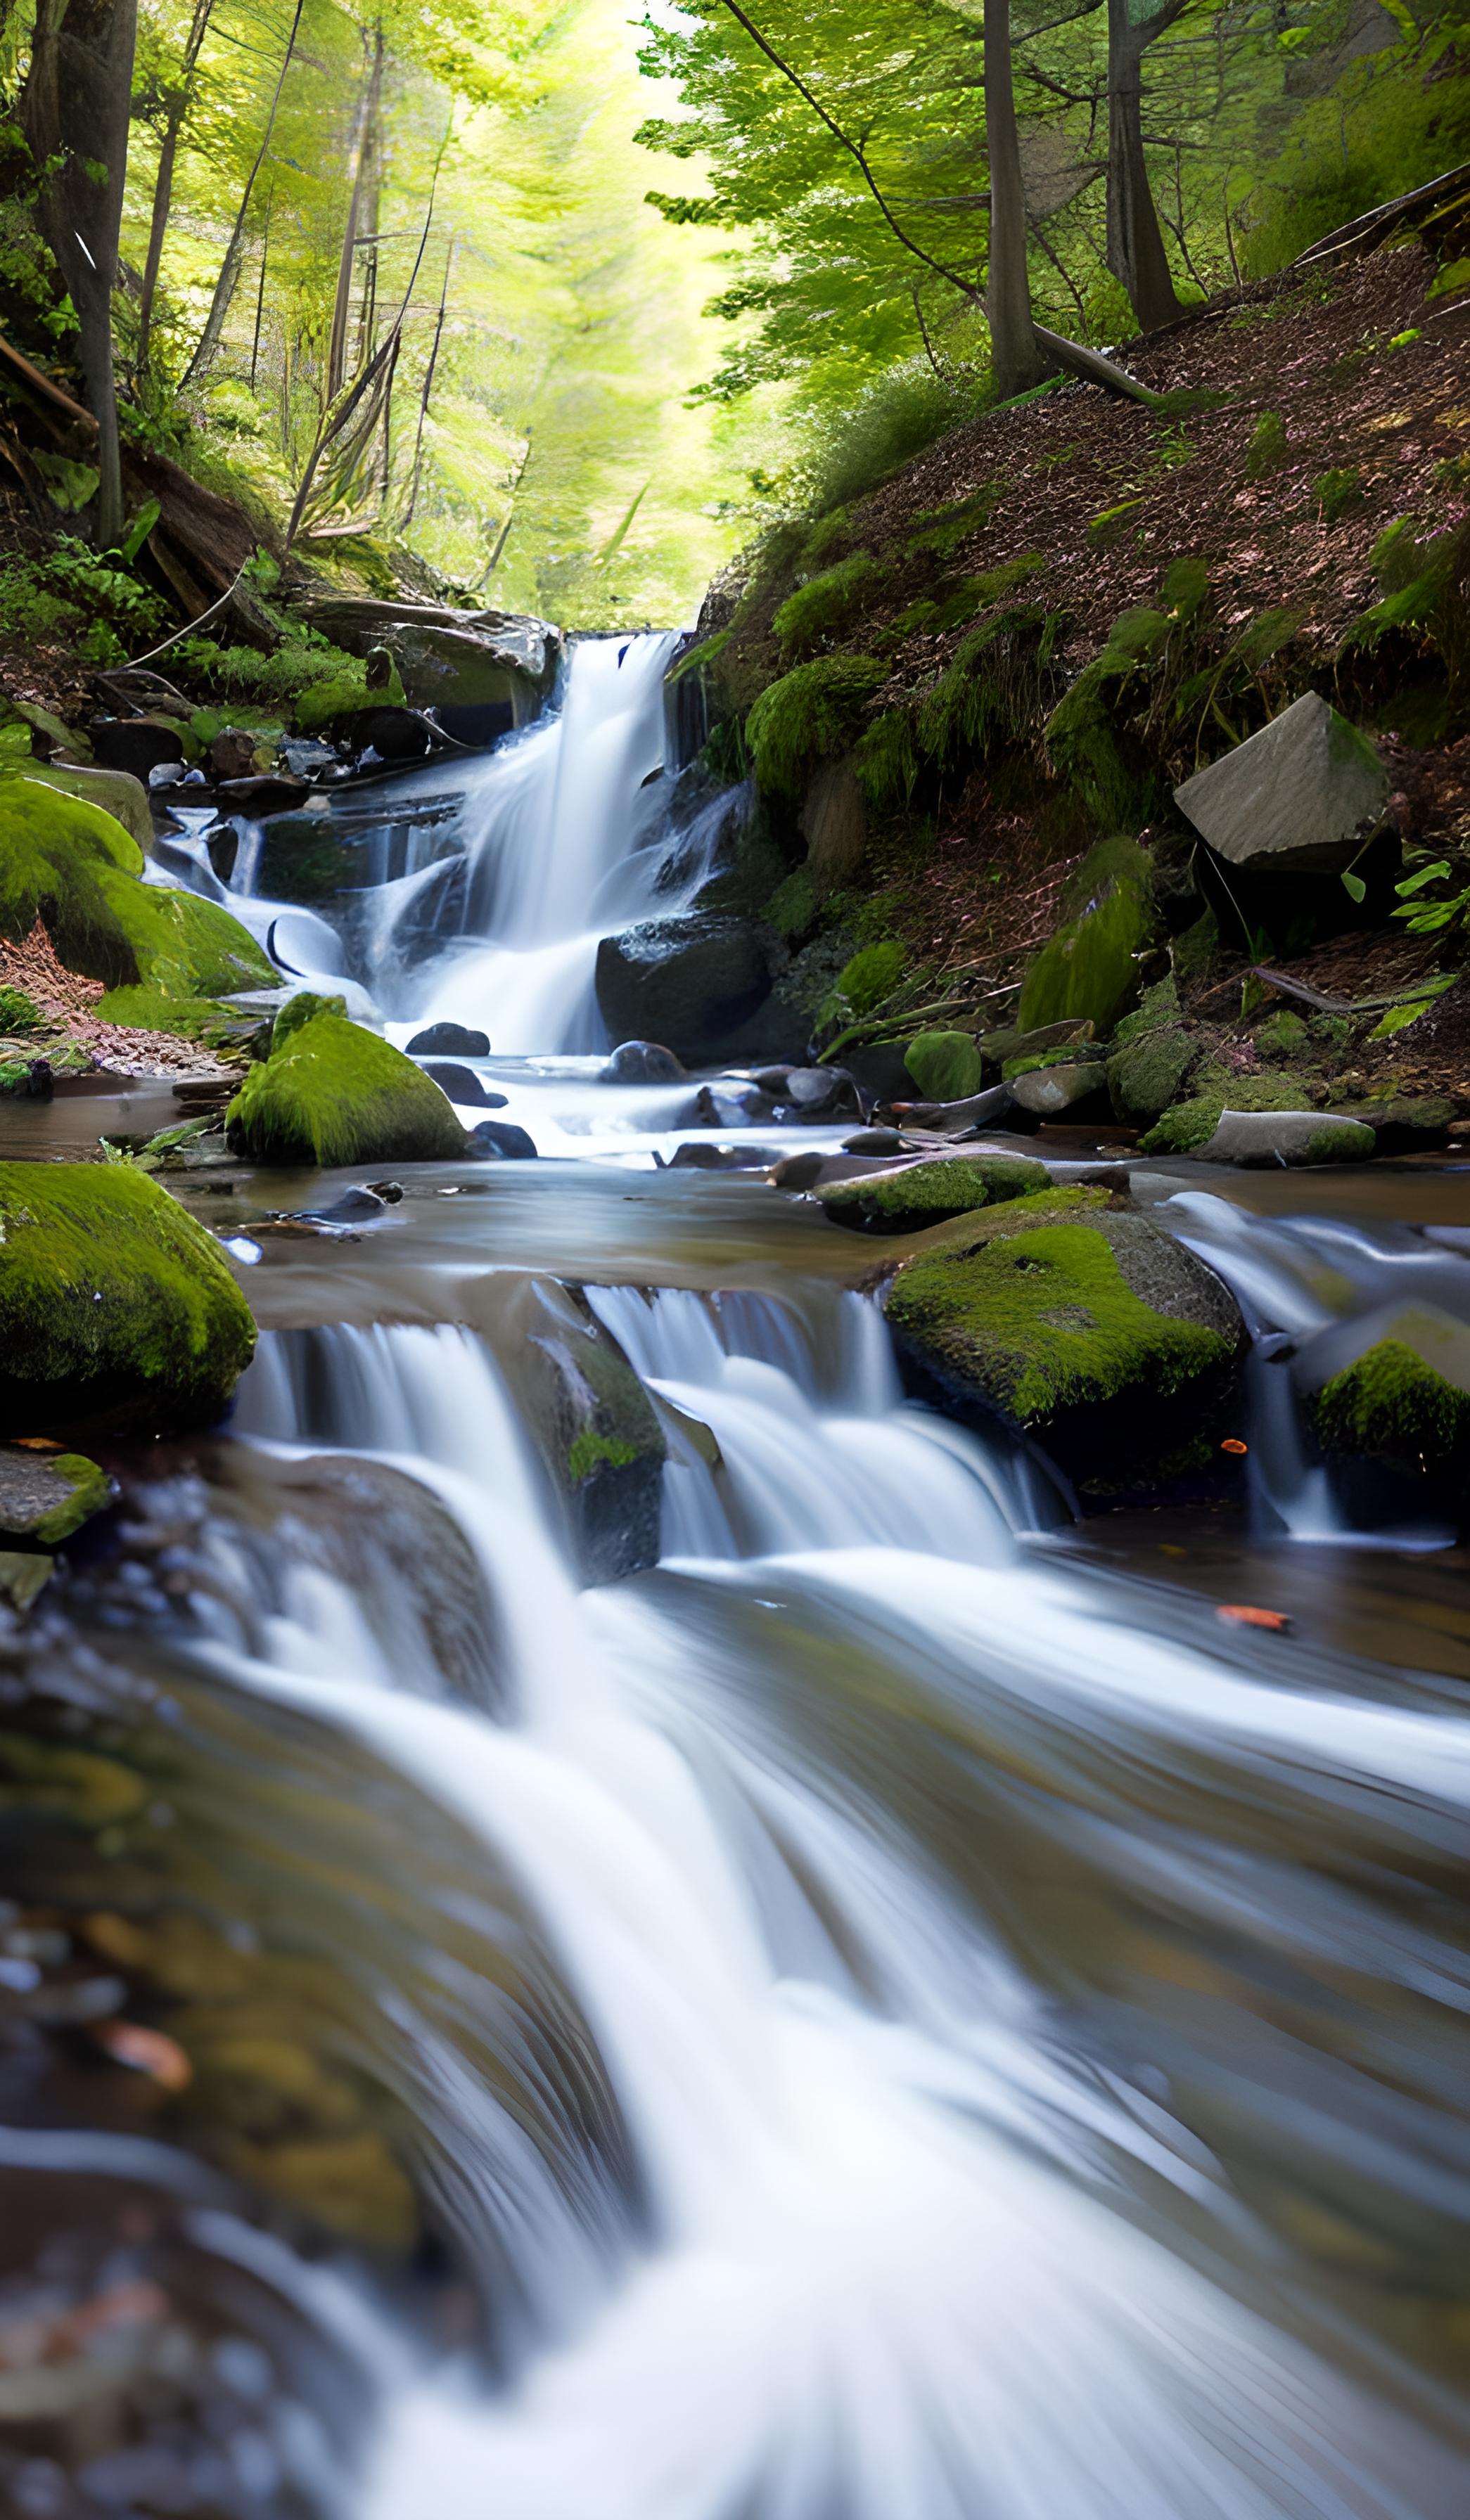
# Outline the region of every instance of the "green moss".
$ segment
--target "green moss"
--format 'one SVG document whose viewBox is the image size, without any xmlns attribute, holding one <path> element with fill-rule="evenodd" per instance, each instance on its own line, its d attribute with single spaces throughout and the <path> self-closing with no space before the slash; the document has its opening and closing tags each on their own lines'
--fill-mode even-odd
<svg viewBox="0 0 1470 2520">
<path fill-rule="evenodd" d="M 899 939 L 889 937 L 864 946 L 854 953 L 841 970 L 835 984 L 835 994 L 854 1019 L 868 1015 L 882 1005 L 902 980 L 908 964 L 907 950 Z"/>
<path fill-rule="evenodd" d="M 579 1430 L 568 1449 L 568 1472 L 574 1484 L 581 1484 L 600 1466 L 626 1467 L 641 1459 L 640 1446 L 627 1440 L 607 1436 L 590 1427 Z"/>
<path fill-rule="evenodd" d="M 1119 838 L 1098 843 L 1086 856 L 1065 892 L 1063 906 L 1073 915 L 1031 965 L 1023 984 L 1017 1022 L 1024 1031 L 1071 1018 L 1088 1018 L 1102 1033 L 1126 1012 L 1138 993 L 1138 959 L 1155 934 L 1148 855 L 1132 841 Z"/>
<path fill-rule="evenodd" d="M 798 588 L 785 600 L 774 616 L 773 629 L 786 654 L 801 655 L 825 639 L 841 635 L 864 606 L 871 603 L 892 574 L 890 567 L 867 551 L 858 551 Z"/>
<path fill-rule="evenodd" d="M 816 922 L 819 907 L 817 892 L 810 872 L 804 866 L 791 873 L 764 903 L 760 914 L 788 942 L 805 935 Z"/>
<path fill-rule="evenodd" d="M 1107 1064 L 1108 1087 L 1114 1109 L 1121 1122 L 1139 1128 L 1149 1126 L 1179 1100 L 1183 1086 L 1201 1056 L 1197 1042 L 1179 1026 L 1165 1026 L 1149 1032 L 1114 1056 Z"/>
<path fill-rule="evenodd" d="M 31 1032 L 42 1026 L 45 1020 L 35 1003 L 23 990 L 8 985 L 0 985 L 0 1033 L 10 1036 Z"/>
<path fill-rule="evenodd" d="M 712 664 L 730 642 L 732 631 L 727 628 L 713 634 L 685 652 L 666 676 L 668 683 L 676 683 L 691 673 L 700 672 Z"/>
<path fill-rule="evenodd" d="M 1359 467 L 1330 468 L 1314 478 L 1310 486 L 1311 494 L 1325 523 L 1334 524 L 1360 503 L 1362 498 L 1362 481 Z"/>
<path fill-rule="evenodd" d="M 1011 607 L 986 621 L 961 642 L 949 663 L 923 699 L 916 724 L 919 746 L 934 761 L 943 764 L 967 748 L 984 754 L 994 741 L 1022 742 L 1039 726 L 1041 680 L 1047 650 L 1048 618 L 1035 607 Z"/>
<path fill-rule="evenodd" d="M 851 530 L 852 513 L 850 504 L 843 504 L 831 509 L 811 525 L 798 556 L 797 566 L 803 569 L 816 569 L 848 536 Z"/>
<path fill-rule="evenodd" d="M 144 884 L 142 851 L 124 828 L 100 807 L 23 776 L 0 779 L 0 934 L 22 942 L 40 919 L 63 964 L 115 988 L 146 984 L 168 999 L 208 999 L 275 981 L 275 970 L 248 931 L 218 906 L 190 893 Z"/>
<path fill-rule="evenodd" d="M 1117 829 L 1136 826 L 1146 811 L 1152 783 L 1127 767 L 1121 746 L 1115 706 L 1129 678 L 1149 665 L 1166 644 L 1175 620 L 1169 612 L 1139 606 L 1119 616 L 1100 654 L 1086 665 L 1049 716 L 1044 729 L 1045 745 L 1057 773 L 1073 786 L 1100 824 Z"/>
<path fill-rule="evenodd" d="M 1142 496 L 1127 500 L 1099 513 L 1089 520 L 1086 530 L 1088 543 L 1095 549 L 1112 549 L 1141 520 L 1140 514 L 1145 502 Z"/>
<path fill-rule="evenodd" d="M 340 995 L 325 995 L 308 991 L 299 991 L 276 1012 L 271 1035 L 271 1054 L 284 1048 L 295 1033 L 317 1016 L 327 1014 L 345 1018 L 346 1014 L 345 999 Z"/>
<path fill-rule="evenodd" d="M 1316 1393 L 1311 1410 L 1318 1438 L 1327 1452 L 1373 1457 L 1415 1469 L 1442 1470 L 1470 1461 L 1470 1395 L 1437 1372 L 1406 1343 L 1391 1337 L 1380 1341 Z"/>
<path fill-rule="evenodd" d="M 887 668 L 872 656 L 820 657 L 799 666 L 763 691 L 751 708 L 745 736 L 759 786 L 770 792 L 799 798 L 814 762 L 847 751 L 859 727 L 865 704 L 886 678 Z"/>
<path fill-rule="evenodd" d="M 354 671 L 312 683 L 295 698 L 294 715 L 298 730 L 308 734 L 372 708 L 406 704 L 403 687 L 395 664 L 386 685 L 369 690 L 365 678 L 365 667 L 359 664 Z"/>
<path fill-rule="evenodd" d="M 55 1547 L 112 1502 L 115 1487 L 111 1478 L 97 1463 L 78 1454 L 65 1453 L 45 1458 L 44 1467 L 49 1478 L 65 1484 L 68 1493 L 29 1526 L 31 1536 L 46 1547 Z"/>
<path fill-rule="evenodd" d="M 242 1015 L 241 1011 L 214 1000 L 173 997 L 150 985 L 109 990 L 98 1003 L 96 1012 L 107 1021 L 125 1028 L 220 1045 L 240 1040 L 251 1028 L 253 1019 Z"/>
<path fill-rule="evenodd" d="M 1114 1031 L 1114 1046 L 1118 1051 L 1162 1026 L 1178 1024 L 1180 1012 L 1176 981 L 1171 971 L 1145 991 L 1136 1010 L 1119 1022 Z"/>
<path fill-rule="evenodd" d="M 1165 1110 L 1156 1126 L 1138 1143 L 1140 1153 L 1187 1153 L 1206 1142 L 1214 1133 L 1223 1109 L 1258 1111 L 1301 1111 L 1311 1107 L 1299 1079 L 1273 1071 L 1235 1074 L 1211 1064 L 1195 1077 L 1195 1096 Z"/>
<path fill-rule="evenodd" d="M 1246 457 L 1245 471 L 1247 481 L 1256 482 L 1282 469 L 1289 459 L 1289 447 L 1284 423 L 1279 414 L 1265 411 L 1259 419 Z"/>
<path fill-rule="evenodd" d="M 253 1349 L 254 1328 L 248 1307 L 213 1238 L 143 1171 L 127 1166 L 3 1162 L 0 1169 L 0 1421 L 5 1432 L 60 1436 L 91 1427 L 134 1435 L 206 1425 L 217 1418 Z"/>
<path fill-rule="evenodd" d="M 1030 1158 L 995 1156 L 952 1157 L 916 1164 L 891 1173 L 875 1174 L 824 1187 L 817 1193 L 826 1214 L 836 1222 L 860 1231 L 891 1234 L 915 1232 L 969 1212 L 1022 1198 L 1051 1189 L 1045 1167 Z"/>
<path fill-rule="evenodd" d="M 1326 1165 L 1344 1162 L 1358 1162 L 1373 1151 L 1371 1145 L 1362 1135 L 1362 1124 L 1338 1118 L 1324 1118 L 1308 1138 L 1303 1160 L 1309 1165 Z"/>
<path fill-rule="evenodd" d="M 972 1036 L 954 1029 L 927 1032 L 908 1042 L 904 1052 L 904 1063 L 923 1100 L 939 1102 L 960 1101 L 977 1094 L 981 1087 L 983 1068 L 981 1054 Z"/>
<path fill-rule="evenodd" d="M 1401 519 L 1375 544 L 1372 562 L 1385 590 L 1381 599 L 1353 624 L 1343 644 L 1344 656 L 1358 649 L 1370 653 L 1387 638 L 1398 632 L 1439 656 L 1447 669 L 1451 690 L 1457 688 L 1470 663 L 1470 610 L 1465 598 L 1465 580 L 1470 568 L 1470 518 L 1423 542 L 1415 537 L 1410 519 Z"/>
<path fill-rule="evenodd" d="M 961 501 L 919 515 L 907 538 L 906 547 L 910 554 L 947 558 L 987 525 L 1005 493 L 1002 484 L 989 482 Z"/>
<path fill-rule="evenodd" d="M 1257 1051 L 1270 1058 L 1290 1058 L 1307 1051 L 1309 1036 L 1307 1021 L 1287 1010 L 1277 1010 L 1270 1013 L 1257 1026 L 1254 1037 Z"/>
<path fill-rule="evenodd" d="M 879 812 L 907 804 L 917 778 L 918 766 L 911 723 L 906 710 L 889 710 L 880 715 L 865 731 L 850 756 L 853 773 L 867 803 Z"/>
<path fill-rule="evenodd" d="M 269 1058 L 253 1066 L 225 1113 L 230 1148 L 263 1164 L 334 1166 L 365 1162 L 449 1159 L 463 1152 L 466 1137 L 444 1094 L 414 1062 L 378 1036 L 330 1012 L 314 1012 L 273 1046 Z"/>
<path fill-rule="evenodd" d="M 990 1405 L 1022 1428 L 1042 1428 L 1063 1411 L 1117 1398 L 1131 1387 L 1144 1386 L 1156 1397 L 1171 1395 L 1226 1360 L 1230 1348 L 1221 1334 L 1200 1323 L 1164 1315 L 1133 1293 L 1106 1238 L 1086 1224 L 1058 1223 L 1022 1232 L 971 1252 L 920 1258 L 902 1268 L 887 1300 L 889 1322 L 986 1396 Z"/>
</svg>

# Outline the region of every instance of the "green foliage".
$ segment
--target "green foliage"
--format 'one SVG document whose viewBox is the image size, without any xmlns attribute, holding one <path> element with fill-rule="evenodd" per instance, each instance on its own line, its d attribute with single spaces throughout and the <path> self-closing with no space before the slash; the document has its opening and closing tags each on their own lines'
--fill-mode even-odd
<svg viewBox="0 0 1470 2520">
<path fill-rule="evenodd" d="M 293 711 L 303 728 L 383 699 L 403 698 L 395 668 L 392 683 L 384 693 L 368 694 L 363 661 L 323 642 L 308 644 L 299 637 L 268 655 L 243 645 L 225 649 L 207 639 L 183 640 L 177 650 L 180 665 L 192 678 L 222 698 L 267 712 Z"/>
<path fill-rule="evenodd" d="M 0 1166 L 0 1412 L 8 1431 L 61 1435 L 87 1427 L 149 1435 L 207 1424 L 217 1417 L 254 1346 L 253 1320 L 212 1238 L 143 1172 L 128 1166 L 6 1162 Z"/>
<path fill-rule="evenodd" d="M 760 694 L 748 715 L 745 735 L 758 781 L 767 792 L 798 797 L 815 762 L 842 754 L 855 736 L 865 704 L 886 678 L 887 668 L 876 658 L 858 655 L 818 658 L 795 668 Z"/>
<path fill-rule="evenodd" d="M 1386 638 L 1399 633 L 1421 651 L 1435 654 L 1446 668 L 1451 696 L 1457 692 L 1470 664 L 1470 608 L 1466 597 L 1466 578 L 1470 571 L 1470 518 L 1421 540 L 1407 518 L 1389 529 L 1374 546 L 1371 562 L 1384 590 L 1381 600 L 1358 618 L 1343 642 L 1343 652 L 1374 652 Z"/>
<path fill-rule="evenodd" d="M 1329 468 L 1311 482 L 1311 494 L 1319 509 L 1324 522 L 1334 524 L 1360 503 L 1362 498 L 1362 481 L 1359 467 Z"/>
<path fill-rule="evenodd" d="M 908 803 L 919 772 L 911 723 L 906 710 L 885 710 L 862 734 L 851 756 L 852 770 L 868 805 L 879 811 L 898 808 Z"/>
<path fill-rule="evenodd" d="M 761 916 L 788 941 L 803 937 L 815 925 L 819 912 L 819 902 L 814 882 L 808 870 L 804 866 L 792 872 L 762 906 Z"/>
<path fill-rule="evenodd" d="M 824 640 L 841 635 L 889 579 L 890 567 L 865 551 L 859 551 L 796 589 L 777 610 L 772 626 L 787 655 L 800 655 Z"/>
<path fill-rule="evenodd" d="M 904 1063 L 923 1100 L 940 1102 L 964 1100 L 980 1091 L 983 1071 L 981 1054 L 971 1034 L 950 1030 L 926 1032 L 913 1039 L 905 1047 Z"/>
<path fill-rule="evenodd" d="M 965 498 L 948 506 L 920 514 L 906 537 L 905 548 L 913 556 L 927 555 L 942 560 L 951 558 L 963 545 L 988 526 L 1004 497 L 1004 488 L 1001 482 L 988 482 Z"/>
<path fill-rule="evenodd" d="M 1289 458 L 1289 448 L 1284 422 L 1278 413 L 1267 411 L 1259 418 L 1247 454 L 1245 469 L 1247 481 L 1256 482 L 1282 469 Z"/>
<path fill-rule="evenodd" d="M 368 1162 L 447 1159 L 463 1153 L 466 1136 L 440 1089 L 410 1059 L 380 1038 L 318 1004 L 273 1044 L 270 1058 L 252 1066 L 225 1115 L 231 1148 L 264 1164 L 331 1166 Z"/>
<path fill-rule="evenodd" d="M 904 978 L 908 961 L 907 950 L 898 939 L 890 937 L 862 946 L 844 967 L 835 982 L 834 995 L 849 1020 L 869 1015 L 886 1002 Z"/>
<path fill-rule="evenodd" d="M 46 1020 L 32 999 L 21 988 L 0 984 L 0 1031 L 7 1035 L 23 1034 L 42 1028 Z"/>
<path fill-rule="evenodd" d="M 1013 607 L 994 615 L 967 635 L 921 703 L 916 728 L 918 746 L 931 759 L 942 765 L 967 749 L 984 755 L 994 740 L 1024 742 L 1038 729 L 1048 642 L 1046 617 L 1034 607 Z"/>
<path fill-rule="evenodd" d="M 0 563 L 0 641 L 23 647 L 59 643 L 71 647 L 84 660 L 104 666 L 121 664 L 130 651 L 146 645 L 161 625 L 165 608 L 161 598 L 113 556 L 100 556 L 72 536 L 61 535 L 42 559 L 15 557 Z"/>
<path fill-rule="evenodd" d="M 1287 1010 L 1278 1009 L 1266 1016 L 1256 1028 L 1254 1037 L 1257 1050 L 1269 1058 L 1288 1058 L 1308 1050 L 1309 1037 L 1306 1020 Z"/>
</svg>

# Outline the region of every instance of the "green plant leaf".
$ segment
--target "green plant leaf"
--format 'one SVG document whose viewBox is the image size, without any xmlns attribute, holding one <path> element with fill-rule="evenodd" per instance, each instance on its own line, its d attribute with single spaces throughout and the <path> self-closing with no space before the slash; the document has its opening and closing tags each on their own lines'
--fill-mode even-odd
<svg viewBox="0 0 1470 2520">
<path fill-rule="evenodd" d="M 1442 859 L 1409 877 L 1402 879 L 1395 885 L 1396 895 L 1406 897 L 1417 892 L 1430 881 L 1449 874 L 1448 862 Z"/>
<path fill-rule="evenodd" d="M 133 563 L 161 515 L 161 505 L 157 499 L 150 499 L 142 507 L 127 529 L 120 547 L 120 556 L 129 565 Z"/>
<path fill-rule="evenodd" d="M 1355 903 L 1361 903 L 1365 897 L 1366 885 L 1363 879 L 1351 872 L 1343 872 L 1340 878 L 1344 888 Z"/>
<path fill-rule="evenodd" d="M 1398 1033 L 1430 1010 L 1434 1002 L 1431 998 L 1391 1009 L 1385 1013 L 1368 1039 L 1375 1040 L 1386 1038 Z"/>
</svg>

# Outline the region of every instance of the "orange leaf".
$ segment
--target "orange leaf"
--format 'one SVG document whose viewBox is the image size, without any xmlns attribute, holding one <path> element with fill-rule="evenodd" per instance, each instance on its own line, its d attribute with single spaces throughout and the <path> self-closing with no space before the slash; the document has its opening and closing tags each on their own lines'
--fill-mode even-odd
<svg viewBox="0 0 1470 2520">
<path fill-rule="evenodd" d="M 163 2033 L 119 2019 L 99 2024 L 93 2036 L 116 2062 L 145 2074 L 169 2092 L 186 2090 L 193 2078 L 193 2068 L 184 2050 Z"/>
<path fill-rule="evenodd" d="M 1217 1606 L 1216 1614 L 1219 1620 L 1278 1633 L 1290 1632 L 1292 1624 L 1290 1616 L 1279 1611 L 1251 1604 L 1226 1604 Z"/>
</svg>

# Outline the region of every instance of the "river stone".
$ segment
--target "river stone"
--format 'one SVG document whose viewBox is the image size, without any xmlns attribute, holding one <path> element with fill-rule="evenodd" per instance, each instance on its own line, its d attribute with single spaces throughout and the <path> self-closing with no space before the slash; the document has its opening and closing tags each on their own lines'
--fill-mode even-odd
<svg viewBox="0 0 1470 2520">
<path fill-rule="evenodd" d="M 1016 1126 L 1029 1131 L 1035 1127 L 1034 1114 L 1019 1113 L 1011 1085 L 1006 1081 L 971 1096 L 952 1102 L 898 1102 L 892 1106 L 903 1114 L 905 1124 L 948 1135 L 967 1134 L 973 1130 Z"/>
<path fill-rule="evenodd" d="M 1207 1460 L 1233 1388 L 1244 1333 L 1232 1296 L 1210 1269 L 1142 1215 L 1112 1204 L 1105 1191 L 1071 1185 L 963 1218 L 936 1232 L 938 1246 L 899 1264 L 885 1306 L 908 1388 L 970 1424 L 998 1421 L 1036 1444 L 1083 1496 L 1098 1499 L 1152 1488 Z"/>
<path fill-rule="evenodd" d="M 561 651 L 560 632 L 537 618 L 485 609 L 474 611 L 349 595 L 330 595 L 304 607 L 308 619 L 338 646 L 361 656 L 374 647 L 387 647 L 395 661 L 406 697 L 416 707 L 478 707 L 504 702 L 518 727 L 535 715 L 551 688 Z"/>
<path fill-rule="evenodd" d="M 469 1133 L 464 1150 L 469 1154 L 503 1160 L 523 1160 L 538 1158 L 538 1150 L 529 1133 L 517 1124 L 488 1120 L 478 1123 Z"/>
<path fill-rule="evenodd" d="M 640 1040 L 629 1040 L 618 1044 L 601 1072 L 601 1081 L 621 1084 L 660 1084 L 684 1080 L 689 1073 L 682 1060 L 662 1044 Z"/>
<path fill-rule="evenodd" d="M 0 1435 L 75 1439 L 97 1434 L 147 1437 L 201 1428 L 218 1420 L 253 1349 L 253 1316 L 216 1242 L 150 1175 L 131 1165 L 3 1161 L 0 1165 Z"/>
<path fill-rule="evenodd" d="M 1290 1370 L 1319 1442 L 1332 1456 L 1372 1459 L 1415 1474 L 1442 1475 L 1470 1468 L 1470 1326 L 1434 1304 L 1382 1306 L 1350 1322 L 1332 1324 L 1301 1351 Z"/>
<path fill-rule="evenodd" d="M 0 1541 L 8 1546 L 24 1541 L 52 1549 L 112 1502 L 116 1493 L 115 1483 L 94 1462 L 75 1453 L 41 1454 L 23 1447 L 0 1447 Z"/>
<path fill-rule="evenodd" d="M 453 1102 L 483 1107 L 504 1107 L 507 1097 L 489 1092 L 482 1080 L 473 1069 L 456 1061 L 436 1058 L 423 1061 L 423 1070 Z"/>
<path fill-rule="evenodd" d="M 816 1118 L 836 1112 L 859 1113 L 861 1107 L 857 1090 L 851 1078 L 843 1069 L 834 1067 L 794 1067 L 787 1070 L 778 1098 L 804 1118 Z"/>
<path fill-rule="evenodd" d="M 1333 1104 L 1323 1117 L 1359 1122 L 1373 1130 L 1376 1152 L 1382 1155 L 1436 1149 L 1444 1146 L 1458 1106 L 1447 1097 L 1414 1097 L 1394 1095 L 1384 1099 Z"/>
<path fill-rule="evenodd" d="M 1032 1158 L 979 1154 L 972 1156 L 943 1156 L 824 1187 L 817 1192 L 824 1212 L 838 1224 L 874 1234 L 912 1233 L 977 1209 L 1045 1192 L 1051 1187 L 1046 1167 Z M 867 1151 L 854 1144 L 850 1151 Z"/>
<path fill-rule="evenodd" d="M 1009 1089 L 1019 1108 L 1039 1120 L 1058 1120 L 1099 1115 L 1106 1102 L 1108 1071 L 1100 1062 L 1082 1062 L 1030 1071 L 1009 1080 Z"/>
<path fill-rule="evenodd" d="M 1272 872 L 1313 871 L 1335 874 L 1347 869 L 1384 819 L 1390 793 L 1390 780 L 1373 744 L 1315 692 L 1308 692 L 1268 725 L 1174 790 L 1174 802 L 1218 856 L 1235 866 Z"/>
<path fill-rule="evenodd" d="M 642 922 L 600 941 L 596 963 L 596 992 L 602 1016 L 614 1040 L 641 1037 L 668 1045 L 680 1058 L 697 1063 L 717 1052 L 721 1044 L 763 1005 L 772 990 L 773 965 L 771 934 L 755 919 L 696 913 Z"/>
<path fill-rule="evenodd" d="M 490 1041 L 484 1032 L 446 1019 L 434 1022 L 412 1038 L 406 1045 L 406 1054 L 411 1057 L 429 1057 L 441 1055 L 452 1058 L 480 1058 L 489 1055 Z"/>
<path fill-rule="evenodd" d="M 904 1050 L 904 1065 L 920 1095 L 930 1102 L 951 1103 L 976 1097 L 982 1083 L 983 1062 L 973 1036 L 956 1030 L 927 1032 L 909 1041 Z"/>
<path fill-rule="evenodd" d="M 658 1563 L 663 1473 L 667 1445 L 653 1403 L 617 1341 L 597 1320 L 580 1288 L 529 1278 L 516 1292 L 497 1339 L 497 1351 L 516 1389 L 524 1421 L 548 1471 L 579 1571 L 587 1583 L 605 1583 Z"/>
<path fill-rule="evenodd" d="M 1106 1077 L 1114 1112 L 1120 1121 L 1134 1128 L 1148 1128 L 1181 1099 L 1186 1080 L 1201 1059 L 1200 1044 L 1180 1026 L 1165 1024 L 1145 1033 L 1115 1053 L 1107 1062 Z"/>
<path fill-rule="evenodd" d="M 253 1064 L 225 1115 L 229 1149 L 260 1163 L 329 1166 L 452 1158 L 466 1151 L 465 1134 L 441 1089 L 405 1055 L 336 1011 L 339 1002 L 301 991 L 276 1016 L 269 1058 Z"/>
<path fill-rule="evenodd" d="M 147 786 L 127 771 L 84 765 L 32 761 L 25 764 L 25 775 L 67 793 L 95 803 L 124 827 L 146 856 L 152 855 L 155 844 L 155 829 Z"/>
<path fill-rule="evenodd" d="M 1334 1119 L 1318 1111 L 1240 1111 L 1223 1108 L 1213 1134 L 1194 1150 L 1201 1160 L 1253 1168 L 1275 1165 L 1299 1167 L 1361 1161 L 1375 1152 L 1373 1130 L 1352 1119 Z"/>
</svg>

